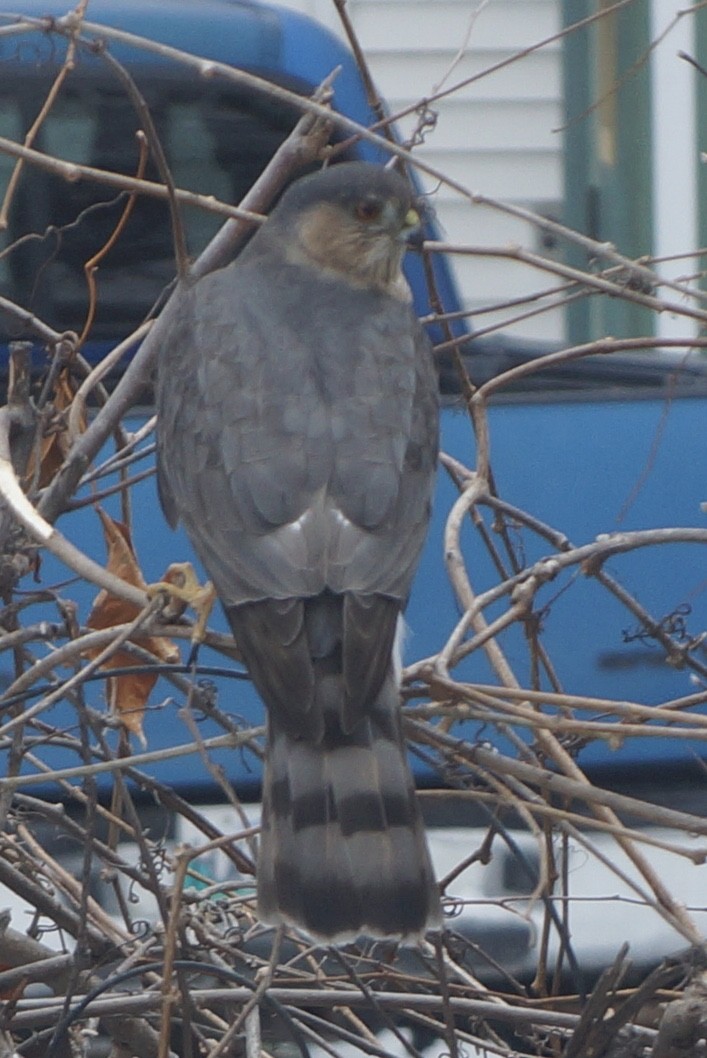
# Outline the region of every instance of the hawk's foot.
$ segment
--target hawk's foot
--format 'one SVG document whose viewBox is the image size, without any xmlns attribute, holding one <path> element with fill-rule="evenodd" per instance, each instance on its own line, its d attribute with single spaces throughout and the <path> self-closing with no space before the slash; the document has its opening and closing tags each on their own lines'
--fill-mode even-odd
<svg viewBox="0 0 707 1058">
<path fill-rule="evenodd" d="M 162 613 L 163 618 L 169 621 L 177 621 L 188 607 L 192 607 L 196 615 L 191 638 L 193 646 L 197 647 L 205 638 L 207 623 L 217 596 L 211 581 L 201 586 L 192 564 L 188 562 L 170 564 L 162 580 L 147 586 L 146 593 L 150 599 L 162 593 L 166 598 Z"/>
</svg>

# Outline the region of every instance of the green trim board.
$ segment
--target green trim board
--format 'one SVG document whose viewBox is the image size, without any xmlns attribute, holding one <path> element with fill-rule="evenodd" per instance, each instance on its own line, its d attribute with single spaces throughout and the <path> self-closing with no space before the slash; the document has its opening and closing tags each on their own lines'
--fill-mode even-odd
<svg viewBox="0 0 707 1058">
<path fill-rule="evenodd" d="M 695 132 L 697 147 L 698 226 L 700 248 L 707 247 L 707 161 L 701 160 L 704 155 L 707 159 L 707 74 L 701 74 L 696 71 L 696 127 Z M 697 60 L 705 71 L 707 71 L 707 8 L 695 12 L 694 20 L 695 47 Z M 703 255 L 699 263 L 701 268 L 707 269 L 707 258 Z M 707 286 L 703 277 L 702 285 Z"/>
<path fill-rule="evenodd" d="M 566 122 L 565 133 L 566 223 L 601 242 L 611 242 L 626 256 L 634 258 L 652 253 L 652 210 L 650 44 L 650 0 L 639 0 L 617 11 L 610 11 L 592 24 L 569 34 L 565 39 L 563 62 Z M 590 297 L 568 305 L 568 338 L 575 344 L 605 335 L 624 336 L 652 333 L 652 313 L 622 298 Z M 612 4 L 606 0 L 563 0 L 563 17 L 566 28 Z M 572 245 L 567 251 L 568 262 L 582 269 L 592 265 L 583 249 Z"/>
</svg>

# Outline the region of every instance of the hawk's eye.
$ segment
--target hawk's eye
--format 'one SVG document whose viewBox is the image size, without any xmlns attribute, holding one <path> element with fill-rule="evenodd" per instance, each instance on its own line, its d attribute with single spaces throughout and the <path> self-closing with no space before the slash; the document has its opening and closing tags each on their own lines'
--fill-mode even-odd
<svg viewBox="0 0 707 1058">
<path fill-rule="evenodd" d="M 358 203 L 356 207 L 356 215 L 359 220 L 367 223 L 378 219 L 382 211 L 382 205 L 380 201 L 376 199 L 367 199 Z"/>
</svg>

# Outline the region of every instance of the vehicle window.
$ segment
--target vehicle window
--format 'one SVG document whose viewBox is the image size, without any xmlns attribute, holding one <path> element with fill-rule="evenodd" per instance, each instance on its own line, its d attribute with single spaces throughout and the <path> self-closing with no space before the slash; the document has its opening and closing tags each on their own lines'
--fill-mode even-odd
<svg viewBox="0 0 707 1058">
<path fill-rule="evenodd" d="M 73 183 L 28 165 L 13 200 L 9 226 L 0 243 L 0 283 L 4 295 L 35 312 L 57 330 L 82 330 L 88 303 L 84 264 L 105 245 L 121 215 L 127 198 L 113 189 L 85 180 Z M 254 181 L 298 117 L 291 109 L 220 85 L 187 84 L 155 77 L 151 83 L 140 82 L 178 186 L 236 204 Z M 99 295 L 93 339 L 116 339 L 129 333 L 143 318 L 175 273 L 167 203 L 140 196 L 121 239 L 101 263 L 97 276 Z M 140 156 L 136 136 L 140 121 L 124 93 L 108 82 L 82 78 L 64 88 L 35 141 L 37 149 L 67 160 L 134 176 Z M 49 80 L 29 80 L 0 90 L 0 134 L 21 142 L 45 99 Z M 183 211 L 191 255 L 199 253 L 224 218 L 192 207 Z M 4 193 L 13 165 L 13 160 L 0 155 L 0 194 Z M 148 179 L 159 179 L 151 160 L 145 173 Z"/>
</svg>

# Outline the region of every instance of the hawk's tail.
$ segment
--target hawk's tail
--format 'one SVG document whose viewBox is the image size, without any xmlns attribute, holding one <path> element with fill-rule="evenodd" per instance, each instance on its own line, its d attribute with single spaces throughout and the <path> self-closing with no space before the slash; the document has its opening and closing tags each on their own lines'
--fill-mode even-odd
<svg viewBox="0 0 707 1058">
<path fill-rule="evenodd" d="M 289 734 L 271 713 L 264 789 L 262 832 L 258 866 L 258 907 L 261 920 L 270 924 L 287 923 L 304 929 L 312 936 L 330 942 L 351 939 L 362 934 L 413 941 L 441 924 L 441 910 L 422 822 L 400 728 L 397 691 L 392 676 L 385 682 L 377 704 L 350 734 L 343 732 L 337 721 L 329 721 L 323 740 L 317 742 Z"/>
</svg>

